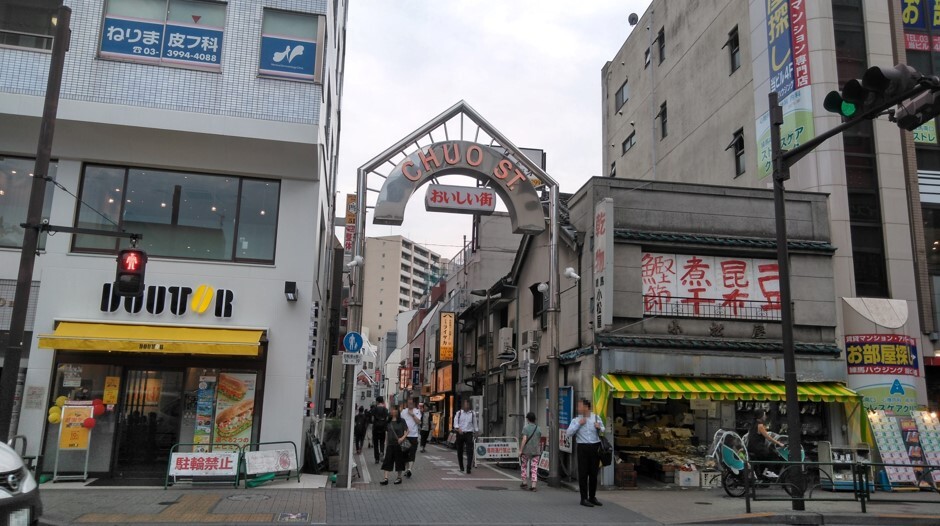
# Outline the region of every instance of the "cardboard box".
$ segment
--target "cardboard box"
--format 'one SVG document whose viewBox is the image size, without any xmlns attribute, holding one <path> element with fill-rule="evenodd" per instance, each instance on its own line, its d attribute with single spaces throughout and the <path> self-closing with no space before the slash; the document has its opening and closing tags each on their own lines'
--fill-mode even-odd
<svg viewBox="0 0 940 526">
<path fill-rule="evenodd" d="M 721 484 L 721 472 L 717 471 L 703 471 L 700 475 L 702 487 L 710 488 L 719 487 Z"/>
<path fill-rule="evenodd" d="M 678 485 L 681 487 L 700 487 L 701 485 L 700 473 L 697 471 L 677 471 Z"/>
</svg>

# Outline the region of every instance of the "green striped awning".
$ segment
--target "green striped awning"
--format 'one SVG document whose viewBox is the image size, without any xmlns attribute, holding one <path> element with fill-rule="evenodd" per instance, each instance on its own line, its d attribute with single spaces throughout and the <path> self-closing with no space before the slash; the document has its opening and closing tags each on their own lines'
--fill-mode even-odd
<svg viewBox="0 0 940 526">
<path fill-rule="evenodd" d="M 684 399 L 779 401 L 785 400 L 785 388 L 783 382 L 778 382 L 736 379 L 616 375 L 609 374 L 603 378 L 611 385 L 611 395 L 617 398 Z M 858 394 L 835 382 L 819 382 L 817 383 L 799 383 L 798 388 L 799 401 L 849 402 L 858 400 Z"/>
</svg>

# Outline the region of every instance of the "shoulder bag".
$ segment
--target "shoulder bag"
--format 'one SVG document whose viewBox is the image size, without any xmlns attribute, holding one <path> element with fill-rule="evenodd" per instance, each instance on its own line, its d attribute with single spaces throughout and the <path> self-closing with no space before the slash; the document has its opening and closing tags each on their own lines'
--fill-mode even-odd
<svg viewBox="0 0 940 526">
<path fill-rule="evenodd" d="M 600 459 L 601 465 L 606 467 L 611 465 L 613 461 L 613 448 L 610 442 L 604 434 L 599 434 L 600 444 L 598 452 Z M 595 422 L 597 418 L 595 414 Z"/>
</svg>

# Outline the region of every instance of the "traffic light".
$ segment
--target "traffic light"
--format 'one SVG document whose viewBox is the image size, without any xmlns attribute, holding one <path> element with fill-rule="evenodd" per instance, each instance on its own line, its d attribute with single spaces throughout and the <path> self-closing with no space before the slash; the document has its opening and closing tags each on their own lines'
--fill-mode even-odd
<svg viewBox="0 0 940 526">
<path fill-rule="evenodd" d="M 872 67 L 867 70 L 861 79 L 852 79 L 845 83 L 841 92 L 835 91 L 828 93 L 824 100 L 824 107 L 828 112 L 836 113 L 849 120 L 856 118 L 870 110 L 885 105 L 909 92 L 916 87 L 922 75 L 913 68 L 904 64 L 899 64 L 893 67 Z M 877 118 L 877 113 L 866 117 L 870 119 Z"/>
<path fill-rule="evenodd" d="M 897 123 L 898 127 L 910 131 L 914 130 L 923 124 L 936 117 L 940 112 L 940 93 L 936 92 L 928 91 L 900 103 L 891 120 Z"/>
<path fill-rule="evenodd" d="M 136 297 L 143 295 L 145 284 L 145 271 L 147 260 L 147 255 L 144 251 L 137 249 L 126 249 L 120 251 L 118 255 L 117 262 L 118 262 L 114 287 L 117 295 L 121 297 Z"/>
</svg>

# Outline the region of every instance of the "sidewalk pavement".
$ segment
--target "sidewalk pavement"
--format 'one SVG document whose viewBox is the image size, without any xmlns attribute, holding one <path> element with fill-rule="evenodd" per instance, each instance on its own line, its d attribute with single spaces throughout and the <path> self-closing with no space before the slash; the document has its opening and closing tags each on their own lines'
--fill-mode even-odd
<svg viewBox="0 0 940 526">
<path fill-rule="evenodd" d="M 185 485 L 169 488 L 87 487 L 80 483 L 43 484 L 41 489 L 46 512 L 41 522 L 50 526 L 147 524 L 151 526 L 210 523 L 239 525 L 276 524 L 465 524 L 474 526 L 512 524 L 670 525 L 683 524 L 821 524 L 940 525 L 940 494 L 930 493 L 894 495 L 879 493 L 876 498 L 918 498 L 923 503 L 871 503 L 868 514 L 861 514 L 857 502 L 806 502 L 807 512 L 796 514 L 790 510 L 790 502 L 753 502 L 753 514 L 745 515 L 745 500 L 727 498 L 721 489 L 667 489 L 655 483 L 642 484 L 645 489 L 600 491 L 597 497 L 606 505 L 589 509 L 578 506 L 578 493 L 568 488 L 550 488 L 541 483 L 536 493 L 519 489 L 519 471 L 479 464 L 469 476 L 458 471 L 455 451 L 431 445 L 425 454 L 419 453 L 413 476 L 400 485 L 379 486 L 382 475 L 372 458 L 372 450 L 366 449 L 357 458 L 362 477 L 351 490 L 324 488 L 324 476 L 303 475 L 300 484 L 295 479 L 270 483 L 251 489 L 227 486 L 191 487 Z M 834 496 L 850 498 L 846 493 Z"/>
</svg>

